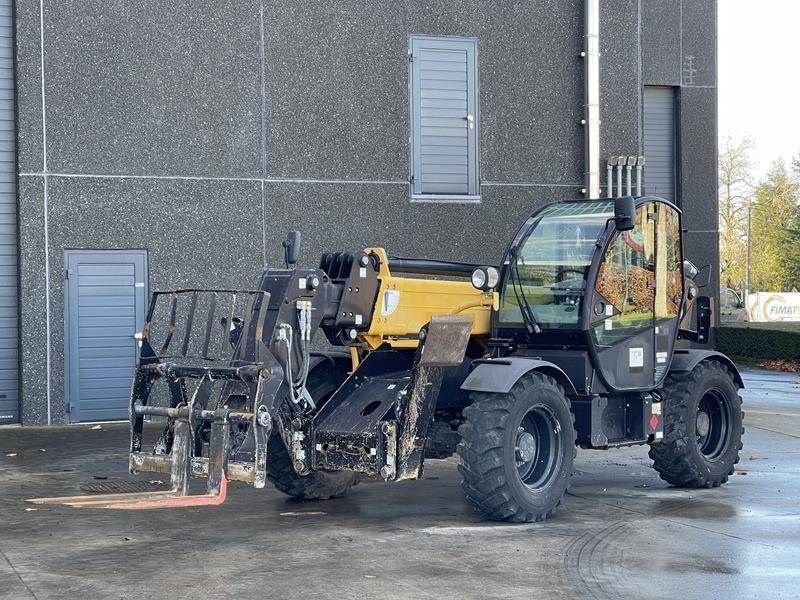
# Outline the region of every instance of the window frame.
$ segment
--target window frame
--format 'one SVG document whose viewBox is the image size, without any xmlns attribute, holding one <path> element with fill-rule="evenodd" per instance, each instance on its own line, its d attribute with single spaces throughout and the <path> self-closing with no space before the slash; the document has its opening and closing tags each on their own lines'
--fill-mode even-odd
<svg viewBox="0 0 800 600">
<path fill-rule="evenodd" d="M 480 163 L 480 100 L 478 39 L 474 37 L 448 36 L 432 36 L 412 34 L 409 38 L 408 44 L 409 134 L 409 200 L 414 203 L 481 203 Z M 474 109 L 474 149 L 472 155 L 469 154 L 470 142 L 468 140 L 468 190 L 467 194 L 433 193 L 424 193 L 420 191 L 422 186 L 417 167 L 419 151 L 415 133 L 415 120 L 418 112 L 415 81 L 415 62 L 414 49 L 416 41 L 451 43 L 455 42 L 467 49 L 468 59 L 471 48 L 473 60 L 472 70 Z M 471 101 L 468 84 L 467 103 Z"/>
</svg>

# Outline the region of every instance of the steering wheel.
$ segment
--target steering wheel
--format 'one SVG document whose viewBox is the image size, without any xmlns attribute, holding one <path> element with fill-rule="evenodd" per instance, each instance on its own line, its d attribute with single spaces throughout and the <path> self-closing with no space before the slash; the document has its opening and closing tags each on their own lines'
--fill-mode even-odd
<svg viewBox="0 0 800 600">
<path fill-rule="evenodd" d="M 568 273 L 574 273 L 578 275 L 581 280 L 584 276 L 584 272 L 583 270 L 571 268 L 567 267 L 568 268 L 562 268 L 558 269 L 556 276 L 556 281 L 560 283 L 567 279 L 564 275 Z"/>
</svg>

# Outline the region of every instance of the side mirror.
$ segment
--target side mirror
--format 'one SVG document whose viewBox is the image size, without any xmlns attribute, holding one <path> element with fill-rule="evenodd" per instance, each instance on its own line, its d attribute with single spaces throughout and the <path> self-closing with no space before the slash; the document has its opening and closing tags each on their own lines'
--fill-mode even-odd
<svg viewBox="0 0 800 600">
<path fill-rule="evenodd" d="M 694 279 L 700 271 L 690 260 L 686 259 L 683 262 L 683 274 L 686 279 Z"/>
<path fill-rule="evenodd" d="M 614 215 L 615 227 L 617 231 L 629 231 L 635 228 L 635 218 L 636 210 L 633 196 L 617 197 L 614 202 Z"/>
<path fill-rule="evenodd" d="M 698 274 L 694 277 L 694 281 L 699 288 L 704 288 L 710 284 L 711 280 L 711 265 L 705 265 L 698 270 Z"/>
<path fill-rule="evenodd" d="M 282 244 L 284 251 L 284 257 L 287 269 L 289 268 L 298 262 L 301 238 L 300 232 L 293 230 L 288 233 L 286 239 Z"/>
</svg>

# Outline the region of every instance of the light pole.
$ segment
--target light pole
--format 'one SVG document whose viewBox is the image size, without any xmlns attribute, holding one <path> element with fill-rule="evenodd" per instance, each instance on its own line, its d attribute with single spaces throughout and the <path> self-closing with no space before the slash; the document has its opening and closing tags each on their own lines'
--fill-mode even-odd
<svg viewBox="0 0 800 600">
<path fill-rule="evenodd" d="M 746 305 L 749 295 L 751 287 L 751 229 L 752 207 L 752 199 L 748 199 L 747 208 L 747 231 L 746 254 L 746 266 L 745 281 L 744 300 Z"/>
</svg>

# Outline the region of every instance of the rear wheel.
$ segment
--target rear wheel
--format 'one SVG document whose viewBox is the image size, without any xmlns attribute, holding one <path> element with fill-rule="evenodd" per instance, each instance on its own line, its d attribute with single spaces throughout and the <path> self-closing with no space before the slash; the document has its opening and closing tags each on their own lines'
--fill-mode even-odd
<svg viewBox="0 0 800 600">
<path fill-rule="evenodd" d="M 519 380 L 508 393 L 472 393 L 472 404 L 464 410 L 465 421 L 459 429 L 462 439 L 458 447 L 462 485 L 467 501 L 491 520 L 522 522 L 540 521 L 550 516 L 561 501 L 567 489 L 576 451 L 573 418 L 562 388 L 551 378 L 541 373 L 531 372 Z"/>
<path fill-rule="evenodd" d="M 703 361 L 689 373 L 671 373 L 664 386 L 664 417 L 665 433 L 663 441 L 651 444 L 649 455 L 662 479 L 675 486 L 697 488 L 715 487 L 725 483 L 739 460 L 739 451 L 742 447 L 741 439 L 743 434 L 741 400 L 733 374 L 723 365 L 716 361 Z"/>
<path fill-rule="evenodd" d="M 307 500 L 322 500 L 345 495 L 359 480 L 359 474 L 349 471 L 314 471 L 301 477 L 294 469 L 291 457 L 284 443 L 277 433 L 273 433 L 268 442 L 268 463 L 267 476 L 278 490 L 292 497 Z M 327 362 L 310 373 L 306 387 L 312 397 L 318 405 L 326 401 L 337 388 L 345 374 L 337 372 Z"/>
</svg>

